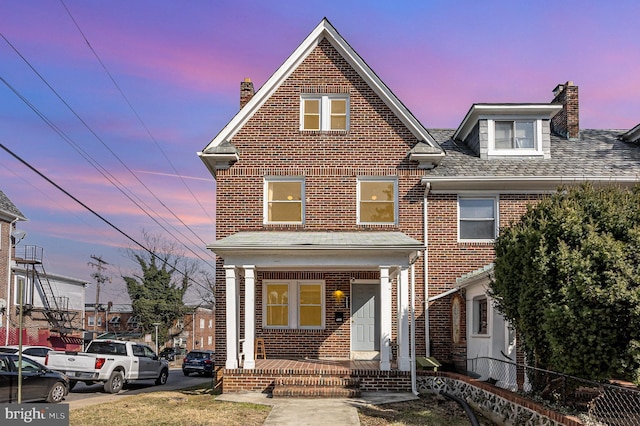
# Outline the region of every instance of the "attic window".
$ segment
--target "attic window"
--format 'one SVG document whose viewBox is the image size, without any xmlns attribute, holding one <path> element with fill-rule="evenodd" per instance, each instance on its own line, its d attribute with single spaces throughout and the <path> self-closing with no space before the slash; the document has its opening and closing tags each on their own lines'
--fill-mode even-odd
<svg viewBox="0 0 640 426">
<path fill-rule="evenodd" d="M 540 120 L 532 119 L 516 120 L 489 120 L 489 151 L 494 154 L 501 155 L 542 155 L 541 141 Z"/>
<path fill-rule="evenodd" d="M 305 131 L 347 131 L 349 127 L 349 97 L 345 94 L 327 94 L 323 95 L 315 94 L 310 94 L 301 96 L 300 117 L 300 130 Z"/>
</svg>

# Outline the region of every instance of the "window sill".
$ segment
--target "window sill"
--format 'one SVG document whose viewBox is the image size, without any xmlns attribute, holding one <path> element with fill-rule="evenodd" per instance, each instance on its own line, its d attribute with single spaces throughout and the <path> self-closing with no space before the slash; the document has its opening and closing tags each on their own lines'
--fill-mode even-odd
<svg viewBox="0 0 640 426">
<path fill-rule="evenodd" d="M 464 246 L 490 246 L 494 244 L 496 240 L 458 240 L 458 244 Z"/>
<path fill-rule="evenodd" d="M 342 136 L 348 135 L 349 134 L 349 130 L 306 130 L 300 129 L 299 131 L 300 135 L 311 135 L 309 136 L 318 135 Z"/>
<path fill-rule="evenodd" d="M 491 335 L 487 334 L 473 334 L 469 337 L 473 338 L 490 339 L 491 337 Z"/>
</svg>

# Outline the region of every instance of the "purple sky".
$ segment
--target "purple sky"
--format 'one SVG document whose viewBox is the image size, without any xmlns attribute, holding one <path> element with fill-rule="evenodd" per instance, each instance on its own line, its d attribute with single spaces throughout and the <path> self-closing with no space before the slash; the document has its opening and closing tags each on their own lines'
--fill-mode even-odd
<svg viewBox="0 0 640 426">
<path fill-rule="evenodd" d="M 0 142 L 38 170 L 136 240 L 142 241 L 141 230 L 170 235 L 190 257 L 196 254 L 214 265 L 204 245 L 214 240 L 215 183 L 196 155 L 222 128 L 239 109 L 239 82 L 249 76 L 258 89 L 325 16 L 419 120 L 428 128 L 456 128 L 473 102 L 550 102 L 555 85 L 571 80 L 580 87 L 581 128 L 629 129 L 640 122 L 640 4 L 635 0 L 610 2 L 558 1 L 517 2 L 477 1 L 255 1 L 78 1 L 14 1 L 3 3 L 0 24 Z M 132 273 L 132 266 L 122 252 L 131 242 L 0 149 L 0 187 L 30 221 L 17 225 L 28 234 L 21 244 L 44 246 L 46 271 L 91 281 L 90 255 L 98 255 L 108 262 L 113 282 L 102 289 L 101 301 L 127 302 L 120 275 Z M 95 301 L 93 284 L 88 288 L 88 302 Z"/>
</svg>

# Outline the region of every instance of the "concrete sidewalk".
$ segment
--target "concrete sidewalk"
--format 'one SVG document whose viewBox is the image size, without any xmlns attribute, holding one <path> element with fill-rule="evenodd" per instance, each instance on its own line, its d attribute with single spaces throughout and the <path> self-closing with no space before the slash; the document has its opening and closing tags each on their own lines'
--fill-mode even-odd
<svg viewBox="0 0 640 426">
<path fill-rule="evenodd" d="M 358 414 L 357 407 L 361 406 L 374 405 L 418 399 L 413 394 L 406 392 L 393 393 L 389 392 L 368 392 L 357 398 L 343 398 L 339 399 L 317 398 L 271 398 L 268 394 L 256 393 L 219 394 L 215 399 L 220 401 L 254 403 L 268 405 L 273 407 L 263 425 L 268 426 L 347 426 L 360 424 Z"/>
</svg>

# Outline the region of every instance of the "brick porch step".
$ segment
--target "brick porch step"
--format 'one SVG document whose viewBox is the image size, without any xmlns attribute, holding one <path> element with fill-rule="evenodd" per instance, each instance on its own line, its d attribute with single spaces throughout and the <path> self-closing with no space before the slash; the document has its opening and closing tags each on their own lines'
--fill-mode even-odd
<svg viewBox="0 0 640 426">
<path fill-rule="evenodd" d="M 359 397 L 361 393 L 359 388 L 360 384 L 359 380 L 355 378 L 349 378 L 330 376 L 315 377 L 311 376 L 294 376 L 276 379 L 272 393 L 272 397 L 285 397 L 340 398 Z"/>
</svg>

